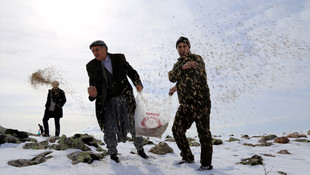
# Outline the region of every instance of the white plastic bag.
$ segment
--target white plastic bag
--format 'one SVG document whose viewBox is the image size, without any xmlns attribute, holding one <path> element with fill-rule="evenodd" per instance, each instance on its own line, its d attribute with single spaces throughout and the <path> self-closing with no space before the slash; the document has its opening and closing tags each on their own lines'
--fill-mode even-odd
<svg viewBox="0 0 310 175">
<path fill-rule="evenodd" d="M 171 97 L 168 97 L 164 99 L 156 98 L 155 96 L 147 95 L 142 95 L 142 93 L 137 93 L 136 100 L 137 108 L 136 106 L 135 117 L 135 124 L 136 136 L 144 136 L 161 138 L 162 135 L 166 130 L 168 126 L 171 115 L 171 108 L 172 104 L 171 101 Z"/>
</svg>

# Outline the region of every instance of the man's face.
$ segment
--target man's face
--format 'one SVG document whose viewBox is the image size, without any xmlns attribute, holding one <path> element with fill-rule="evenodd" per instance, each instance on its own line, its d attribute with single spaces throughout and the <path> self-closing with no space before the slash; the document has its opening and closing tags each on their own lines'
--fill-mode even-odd
<svg viewBox="0 0 310 175">
<path fill-rule="evenodd" d="M 107 56 L 107 54 L 106 47 L 102 46 L 94 46 L 92 47 L 91 48 L 91 49 L 93 53 L 93 54 L 97 60 L 104 60 Z"/>
<path fill-rule="evenodd" d="M 59 83 L 55 81 L 51 83 L 53 84 L 52 85 L 53 89 L 57 89 L 59 85 Z"/>
<path fill-rule="evenodd" d="M 189 46 L 185 43 L 182 43 L 182 42 L 178 44 L 177 47 L 178 52 L 180 56 L 184 56 L 188 54 L 190 50 Z"/>
</svg>

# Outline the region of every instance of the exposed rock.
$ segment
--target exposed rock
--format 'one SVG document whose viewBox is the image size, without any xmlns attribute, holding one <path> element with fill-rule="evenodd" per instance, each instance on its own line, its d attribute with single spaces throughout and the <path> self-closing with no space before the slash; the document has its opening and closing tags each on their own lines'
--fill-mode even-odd
<svg viewBox="0 0 310 175">
<path fill-rule="evenodd" d="M 190 137 L 187 138 L 188 142 L 192 142 L 196 140 L 195 139 Z"/>
<path fill-rule="evenodd" d="M 127 141 L 132 142 L 134 141 L 132 137 L 128 137 L 127 135 Z"/>
<path fill-rule="evenodd" d="M 270 142 L 264 142 L 266 143 L 257 144 L 245 143 L 243 145 L 252 147 L 261 146 L 259 147 L 268 146 L 274 145 Z"/>
<path fill-rule="evenodd" d="M 308 130 L 307 134 L 310 135 L 310 130 Z"/>
<path fill-rule="evenodd" d="M 172 137 L 168 135 L 165 137 L 165 141 L 174 142 L 175 142 L 175 139 Z"/>
<path fill-rule="evenodd" d="M 2 135 L 1 137 L 1 141 L 2 139 L 1 143 L 17 143 L 15 144 L 20 143 L 22 142 L 16 137 L 9 134 L 7 135 Z"/>
<path fill-rule="evenodd" d="M 71 138 L 74 139 L 79 139 L 84 143 L 90 146 L 92 146 L 96 147 L 98 151 L 103 151 L 103 150 L 100 145 L 104 145 L 104 143 L 100 140 L 95 139 L 94 137 L 87 134 L 76 134 Z"/>
<path fill-rule="evenodd" d="M 150 149 L 150 153 L 151 152 L 155 154 L 162 155 L 169 153 L 174 153 L 173 149 L 166 143 L 165 142 L 161 142 L 157 145 L 156 145 Z"/>
<path fill-rule="evenodd" d="M 285 144 L 290 142 L 290 140 L 286 137 L 280 137 L 276 139 L 275 138 L 274 143 L 280 143 Z"/>
<path fill-rule="evenodd" d="M 302 142 L 306 143 L 310 142 L 309 140 L 305 139 L 295 139 L 297 140 L 293 140 L 297 142 Z"/>
<path fill-rule="evenodd" d="M 9 165 L 17 167 L 24 167 L 28 166 L 35 165 L 45 162 L 46 162 L 46 160 L 51 158 L 52 156 L 45 157 L 49 154 L 53 152 L 51 151 L 47 151 L 45 152 L 40 154 L 29 160 L 25 159 L 12 160 L 8 162 L 8 166 Z"/>
<path fill-rule="evenodd" d="M 287 173 L 280 171 L 276 171 L 280 174 L 283 175 L 287 175 Z"/>
<path fill-rule="evenodd" d="M 28 141 L 35 142 L 36 142 L 36 139 L 30 138 L 29 137 L 29 133 L 23 131 L 19 131 L 15 129 L 8 129 L 1 126 L 0 127 L 0 144 L 7 143 L 14 143 L 18 144 L 19 143 Z"/>
<path fill-rule="evenodd" d="M 6 142 L 5 140 L 6 136 L 4 134 L 0 134 L 0 144 L 2 144 Z"/>
<path fill-rule="evenodd" d="M 240 164 L 245 165 L 252 165 L 250 166 L 259 165 L 263 165 L 263 158 L 261 156 L 255 155 L 250 158 L 246 158 L 241 160 Z"/>
<path fill-rule="evenodd" d="M 39 143 L 26 143 L 23 148 L 26 149 L 47 149 L 48 147 L 48 141 L 46 140 L 47 141 L 43 141 Z"/>
<path fill-rule="evenodd" d="M 249 143 L 245 143 L 242 145 L 253 147 L 257 146 L 256 145 Z"/>
<path fill-rule="evenodd" d="M 282 150 L 276 153 L 283 154 L 292 154 L 290 153 L 286 150 Z"/>
<path fill-rule="evenodd" d="M 274 155 L 270 154 L 262 154 L 262 155 L 270 157 L 276 157 Z"/>
<path fill-rule="evenodd" d="M 196 142 L 197 141 L 193 138 L 189 137 L 187 139 L 190 146 L 192 146 L 196 147 L 200 146 L 200 143 Z"/>
<path fill-rule="evenodd" d="M 264 142 L 260 144 L 256 144 L 256 146 L 261 146 L 261 147 L 265 146 L 269 146 L 274 145 L 270 142 Z"/>
<path fill-rule="evenodd" d="M 213 145 L 219 145 L 223 144 L 223 141 L 220 139 L 213 139 L 212 142 Z"/>
<path fill-rule="evenodd" d="M 245 135 L 241 136 L 241 138 L 249 139 L 249 136 L 248 135 Z"/>
<path fill-rule="evenodd" d="M 257 142 L 264 143 L 268 141 L 273 140 L 276 138 L 277 138 L 277 136 L 272 134 L 270 135 L 260 137 L 262 138 Z"/>
<path fill-rule="evenodd" d="M 51 143 L 55 143 L 58 139 L 59 141 L 59 137 L 58 136 L 54 136 L 52 137 L 51 137 L 47 140 Z"/>
<path fill-rule="evenodd" d="M 16 137 L 21 140 L 28 138 L 29 134 L 27 132 L 19 131 L 15 129 L 6 129 L 5 132 L 5 134 L 9 134 Z"/>
<path fill-rule="evenodd" d="M 65 150 L 70 148 L 75 149 L 79 149 L 83 151 L 90 151 L 91 149 L 85 145 L 86 144 L 79 139 L 77 138 L 73 139 L 75 138 L 68 138 L 64 135 L 62 135 L 58 143 L 59 144 L 53 144 L 51 147 L 51 149 L 60 150 Z"/>
<path fill-rule="evenodd" d="M 307 138 L 307 136 L 303 134 L 300 134 L 296 132 L 292 133 L 286 136 L 286 137 L 291 138 L 298 138 L 303 137 Z"/>
<path fill-rule="evenodd" d="M 190 146 L 199 147 L 200 145 L 201 144 L 195 141 L 189 143 Z"/>
<path fill-rule="evenodd" d="M 240 140 L 232 137 L 231 136 L 227 142 L 229 142 L 240 141 Z"/>
<path fill-rule="evenodd" d="M 154 144 L 152 141 L 151 142 L 149 137 L 143 137 L 143 145 L 154 145 Z M 127 137 L 127 140 L 130 141 L 134 141 L 133 138 L 129 137 Z"/>
<path fill-rule="evenodd" d="M 144 138 L 143 143 L 145 145 L 154 145 L 154 144 L 151 140 L 150 142 L 150 138 L 148 137 L 146 138 Z"/>
<path fill-rule="evenodd" d="M 81 162 L 90 164 L 95 160 L 100 160 L 104 158 L 108 153 L 106 152 L 100 154 L 96 154 L 91 152 L 76 152 L 69 154 L 67 157 L 72 160 L 72 164 L 76 164 Z"/>
<path fill-rule="evenodd" d="M 5 134 L 6 128 L 5 128 L 1 126 L 0 127 L 0 134 Z"/>
<path fill-rule="evenodd" d="M 261 136 L 253 136 L 253 138 L 259 138 L 263 136 Z"/>
</svg>

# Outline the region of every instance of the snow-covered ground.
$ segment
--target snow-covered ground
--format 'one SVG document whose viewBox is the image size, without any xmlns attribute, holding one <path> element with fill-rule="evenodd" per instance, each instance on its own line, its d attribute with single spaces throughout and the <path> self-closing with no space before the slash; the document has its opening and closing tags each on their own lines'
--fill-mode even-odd
<svg viewBox="0 0 310 175">
<path fill-rule="evenodd" d="M 176 163 L 181 159 L 179 150 L 174 142 L 165 142 L 174 149 L 174 154 L 158 155 L 148 152 L 155 145 L 147 145 L 144 147 L 150 158 L 147 160 L 143 159 L 136 154 L 129 153 L 136 151 L 132 142 L 120 143 L 118 146 L 120 163 L 116 163 L 107 156 L 103 159 L 99 161 L 94 161 L 92 164 L 80 163 L 73 165 L 71 160 L 67 158 L 67 155 L 78 150 L 70 149 L 63 151 L 52 150 L 51 154 L 53 158 L 49 159 L 44 163 L 27 167 L 19 168 L 8 165 L 7 162 L 11 160 L 22 159 L 30 159 L 47 150 L 36 150 L 22 149 L 25 143 L 17 144 L 7 143 L 0 145 L 0 175 L 24 175 L 33 174 L 56 175 L 60 174 L 81 175 L 86 174 L 99 175 L 110 175 L 115 174 L 120 175 L 124 174 L 129 175 L 140 175 L 144 174 L 157 175 L 184 175 L 204 174 L 223 175 L 262 175 L 266 174 L 271 175 L 277 175 L 279 171 L 287 173 L 289 175 L 309 175 L 310 169 L 310 143 L 306 143 L 296 142 L 294 138 L 290 138 L 291 141 L 287 144 L 279 144 L 275 143 L 267 147 L 251 147 L 243 145 L 245 143 L 259 144 L 259 138 L 250 136 L 250 140 L 238 137 L 233 137 L 242 141 L 228 142 L 229 137 L 217 137 L 225 142 L 221 145 L 214 145 L 213 158 L 213 163 L 214 169 L 210 171 L 197 171 L 200 165 L 200 147 L 191 147 L 192 151 L 195 156 L 195 163 L 178 165 Z M 264 165 L 260 165 L 252 166 L 237 164 L 243 158 L 249 158 L 254 155 L 258 155 L 262 156 Z M 165 139 L 150 138 L 156 145 Z M 282 154 L 276 153 L 282 150 L 286 150 L 292 154 Z M 45 140 L 47 138 L 31 136 L 39 141 Z M 94 135 L 97 139 L 102 139 L 102 134 L 98 133 Z M 275 157 L 263 155 L 268 154 L 275 156 Z"/>
</svg>

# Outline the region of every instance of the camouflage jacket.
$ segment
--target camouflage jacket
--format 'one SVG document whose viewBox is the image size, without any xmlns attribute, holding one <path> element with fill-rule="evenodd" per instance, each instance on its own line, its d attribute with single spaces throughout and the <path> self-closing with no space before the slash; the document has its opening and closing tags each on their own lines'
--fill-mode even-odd
<svg viewBox="0 0 310 175">
<path fill-rule="evenodd" d="M 204 62 L 201 56 L 191 53 L 186 56 L 178 58 L 177 62 L 174 65 L 172 70 L 168 73 L 170 82 L 176 83 L 177 91 L 179 102 L 181 104 L 207 105 L 210 110 L 211 106 L 209 88 L 207 82 L 207 76 Z M 189 61 L 197 61 L 200 65 L 196 68 L 191 68 L 183 70 L 181 67 Z"/>
</svg>

